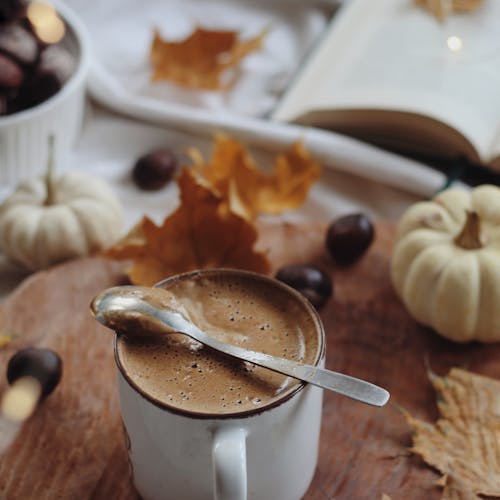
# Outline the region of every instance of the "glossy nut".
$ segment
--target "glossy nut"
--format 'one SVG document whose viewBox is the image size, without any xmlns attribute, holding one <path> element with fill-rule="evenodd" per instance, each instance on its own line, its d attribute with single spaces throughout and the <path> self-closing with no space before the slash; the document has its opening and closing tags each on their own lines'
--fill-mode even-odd
<svg viewBox="0 0 500 500">
<path fill-rule="evenodd" d="M 145 190 L 156 190 L 160 189 L 169 183 L 172 179 L 177 169 L 177 159 L 173 152 L 167 149 L 159 149 L 143 156 L 138 159 L 133 169 L 132 175 L 134 180 L 138 187 Z"/>
<path fill-rule="evenodd" d="M 350 264 L 359 258 L 370 246 L 374 238 L 374 228 L 370 218 L 365 215 L 360 213 L 356 213 L 341 217 L 330 224 L 326 236 L 326 246 L 329 253 L 335 261 L 341 264 Z"/>
<path fill-rule="evenodd" d="M 19 18 L 24 15 L 26 10 L 27 2 L 23 0 L 0 0 L 0 22 L 7 22 L 15 20 Z"/>
<path fill-rule="evenodd" d="M 7 368 L 7 379 L 10 385 L 20 378 L 26 376 L 31 376 L 35 378 L 40 382 L 42 390 L 42 398 L 50 394 L 55 388 L 59 382 L 62 375 L 62 361 L 56 352 L 48 349 L 31 348 L 27 348 L 19 351 L 10 358 Z"/>
<path fill-rule="evenodd" d="M 11 23 L 2 25 L 0 22 L 0 51 L 17 61 L 22 65 L 30 65 L 32 70 L 37 61 L 39 54 L 39 47 L 35 37 L 18 23 Z M 0 3 L 5 0 L 0 0 Z"/>
<path fill-rule="evenodd" d="M 331 296 L 333 292 L 333 285 L 330 276 L 322 270 L 312 265 L 302 264 L 292 264 L 280 268 L 276 274 L 276 279 L 285 283 L 298 291 L 309 300 L 316 309 L 321 309 Z"/>
<path fill-rule="evenodd" d="M 26 84 L 21 87 L 16 98 L 15 102 L 17 109 L 15 110 L 19 111 L 33 107 L 45 101 L 57 93 L 60 89 L 61 85 L 56 75 L 50 72 L 36 72 L 29 80 Z"/>
<path fill-rule="evenodd" d="M 74 71 L 76 66 L 76 62 L 75 59 L 69 51 L 62 47 L 57 45 L 53 45 L 48 47 L 41 53 L 37 71 L 41 74 L 51 74 L 58 82 L 61 87 L 70 78 Z"/>
<path fill-rule="evenodd" d="M 23 80 L 23 72 L 18 64 L 8 57 L 0 53 L 0 89 L 14 89 L 18 88 L 21 84 Z"/>
</svg>

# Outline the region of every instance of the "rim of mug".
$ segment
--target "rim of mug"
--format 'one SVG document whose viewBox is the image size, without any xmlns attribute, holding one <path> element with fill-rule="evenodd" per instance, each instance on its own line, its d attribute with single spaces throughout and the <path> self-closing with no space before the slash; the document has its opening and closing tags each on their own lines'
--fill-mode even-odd
<svg viewBox="0 0 500 500">
<path fill-rule="evenodd" d="M 263 413 L 282 405 L 304 389 L 308 384 L 304 382 L 300 382 L 289 389 L 272 401 L 258 408 L 225 413 L 219 413 L 201 412 L 183 409 L 155 398 L 137 385 L 121 363 L 118 347 L 118 334 L 114 336 L 114 356 L 116 365 L 127 384 L 138 394 L 149 402 L 163 410 L 195 419 L 212 419 L 216 420 L 244 418 Z M 190 271 L 172 276 L 157 283 L 153 287 L 161 287 L 165 284 L 197 277 L 223 274 L 228 275 L 238 275 L 267 282 L 283 290 L 294 297 L 309 313 L 316 326 L 315 330 L 318 337 L 318 347 L 313 365 L 318 366 L 325 356 L 326 342 L 324 327 L 318 313 L 312 304 L 299 292 L 288 285 L 270 276 L 250 271 L 228 268 L 213 268 Z"/>
</svg>

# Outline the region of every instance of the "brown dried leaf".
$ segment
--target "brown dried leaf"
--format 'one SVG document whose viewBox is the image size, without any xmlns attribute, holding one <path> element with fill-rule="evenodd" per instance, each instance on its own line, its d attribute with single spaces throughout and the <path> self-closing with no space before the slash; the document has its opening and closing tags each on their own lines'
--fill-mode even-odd
<svg viewBox="0 0 500 500">
<path fill-rule="evenodd" d="M 152 65 L 152 81 L 168 80 L 185 87 L 196 89 L 218 90 L 230 87 L 234 83 L 235 75 L 226 82 L 222 81 L 227 71 L 236 67 L 245 56 L 261 48 L 261 47 L 268 30 L 263 30 L 260 34 L 253 38 L 243 41 L 239 39 L 237 32 L 210 30 L 198 27 L 186 39 L 176 42 L 170 42 L 161 38 L 159 32 L 155 30 L 150 52 L 150 61 Z"/>
<path fill-rule="evenodd" d="M 444 487 L 442 498 L 441 500 L 481 500 L 481 498 L 474 493 L 471 488 L 466 485 L 461 479 L 455 476 L 451 478 L 447 476 L 443 476 L 443 484 L 440 485 Z"/>
<path fill-rule="evenodd" d="M 1 333 L 0 336 L 0 348 L 2 348 L 8 345 L 13 339 L 13 335 L 9 334 L 5 334 Z"/>
<path fill-rule="evenodd" d="M 146 224 L 145 220 L 148 217 L 143 217 L 143 219 L 134 225 L 130 231 L 122 238 L 114 244 L 113 249 L 116 252 L 121 251 L 126 247 L 128 253 L 132 253 L 131 257 L 138 255 L 142 255 L 144 246 L 146 242 L 143 225 Z"/>
<path fill-rule="evenodd" d="M 414 0 L 415 4 L 427 10 L 435 16 L 440 21 L 444 21 L 446 17 L 455 12 L 469 12 L 481 6 L 484 0 Z"/>
<path fill-rule="evenodd" d="M 405 415 L 408 423 L 414 432 L 412 452 L 421 456 L 425 462 L 439 470 L 443 474 L 448 476 L 443 498 L 452 499 L 472 499 L 479 495 L 500 496 L 500 381 L 474 374 L 454 367 L 446 377 L 431 376 L 431 381 L 438 394 L 438 407 L 441 417 L 434 425 L 414 418 L 410 414 Z"/>
<path fill-rule="evenodd" d="M 269 260 L 264 255 L 253 250 L 253 246 L 257 239 L 257 232 L 254 226 L 239 216 L 230 212 L 224 199 L 213 191 L 206 183 L 196 178 L 195 173 L 185 168 L 177 180 L 180 189 L 181 205 L 158 227 L 146 216 L 134 230 L 135 235 L 127 241 L 127 237 L 108 251 L 105 255 L 118 259 L 133 259 L 133 264 L 128 273 L 131 282 L 138 285 L 150 286 L 171 275 L 200 268 L 231 267 L 266 273 L 270 268 Z"/>
<path fill-rule="evenodd" d="M 296 142 L 284 153 L 276 157 L 272 175 L 267 175 L 259 168 L 243 145 L 237 141 L 224 135 L 217 135 L 211 159 L 206 163 L 198 152 L 191 155 L 198 172 L 227 199 L 231 210 L 250 220 L 260 213 L 279 214 L 285 210 L 297 208 L 304 202 L 313 183 L 320 177 L 321 167 L 311 156 L 301 142 Z"/>
</svg>

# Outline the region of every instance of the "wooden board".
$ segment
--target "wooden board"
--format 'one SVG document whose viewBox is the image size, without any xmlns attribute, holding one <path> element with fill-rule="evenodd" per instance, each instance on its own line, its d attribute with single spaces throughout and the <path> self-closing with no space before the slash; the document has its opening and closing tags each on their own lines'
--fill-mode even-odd
<svg viewBox="0 0 500 500">
<path fill-rule="evenodd" d="M 268 248 L 275 269 L 285 263 L 314 262 L 331 272 L 334 280 L 335 295 L 321 313 L 327 336 L 327 367 L 369 380 L 390 389 L 391 403 L 381 409 L 369 407 L 332 393 L 325 394 L 319 465 L 306 498 L 310 500 L 339 499 L 379 499 L 384 492 L 394 498 L 431 499 L 440 497 L 440 490 L 435 484 L 438 475 L 406 451 L 412 440 L 397 405 L 430 422 L 436 418 L 435 396 L 426 376 L 426 361 L 438 374 L 444 374 L 452 366 L 463 366 L 473 371 L 500 378 L 500 346 L 457 345 L 440 338 L 429 329 L 418 326 L 409 316 L 396 297 L 389 281 L 388 269 L 394 229 L 391 223 L 379 223 L 375 243 L 357 264 L 344 269 L 333 266 L 323 247 L 325 225 L 303 227 L 289 225 L 263 226 L 260 247 Z M 103 288 L 124 282 L 120 265 L 97 257 L 68 263 L 28 278 L 0 308 L 0 331 L 18 333 L 17 339 L 0 352 L 0 366 L 3 372 L 8 359 L 17 349 L 31 345 L 53 348 L 61 354 L 65 366 L 61 385 L 38 409 L 0 460 L 0 497 L 10 500 L 45 499 L 104 499 L 129 500 L 138 498 L 129 479 L 119 414 L 111 335 L 91 318 L 88 308 L 91 298 Z M 0 393 L 7 384 L 1 375 Z"/>
</svg>

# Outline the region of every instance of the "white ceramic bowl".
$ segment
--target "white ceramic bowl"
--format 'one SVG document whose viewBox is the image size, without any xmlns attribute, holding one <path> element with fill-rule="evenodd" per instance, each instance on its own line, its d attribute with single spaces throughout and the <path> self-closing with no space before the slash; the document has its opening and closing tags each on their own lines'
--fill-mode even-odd
<svg viewBox="0 0 500 500">
<path fill-rule="evenodd" d="M 71 77 L 55 95 L 36 106 L 14 114 L 0 117 L 0 186 L 13 186 L 23 179 L 45 172 L 48 154 L 48 137 L 54 134 L 56 163 L 61 164 L 79 136 L 82 124 L 84 111 L 86 82 L 89 63 L 89 53 L 87 37 L 84 27 L 75 14 L 62 3 L 50 1 L 65 21 L 67 29 L 63 44 L 76 58 L 76 67 Z"/>
</svg>

